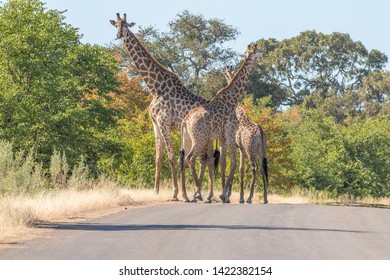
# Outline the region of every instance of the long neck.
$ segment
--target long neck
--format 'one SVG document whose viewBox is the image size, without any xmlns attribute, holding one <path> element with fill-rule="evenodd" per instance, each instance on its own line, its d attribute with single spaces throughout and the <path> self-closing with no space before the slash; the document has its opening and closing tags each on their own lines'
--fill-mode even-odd
<svg viewBox="0 0 390 280">
<path fill-rule="evenodd" d="M 123 33 L 123 37 L 124 43 L 127 49 L 129 54 L 135 65 L 139 73 L 142 77 L 149 89 L 152 91 L 153 95 L 164 94 L 166 86 L 161 81 L 170 79 L 176 83 L 181 85 L 177 75 L 170 71 L 165 68 L 154 59 L 145 48 L 138 39 L 127 27 Z"/>
<path fill-rule="evenodd" d="M 250 73 L 250 72 L 254 65 L 256 60 L 254 56 L 251 53 L 242 63 L 239 69 L 230 82 L 230 83 L 217 94 L 216 99 L 218 99 L 231 108 L 235 108 L 243 97 L 244 91 L 245 83 Z"/>
</svg>

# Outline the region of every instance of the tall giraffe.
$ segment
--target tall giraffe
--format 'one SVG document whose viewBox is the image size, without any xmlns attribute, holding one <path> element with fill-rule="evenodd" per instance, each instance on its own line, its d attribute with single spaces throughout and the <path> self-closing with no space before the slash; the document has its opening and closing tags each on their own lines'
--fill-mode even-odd
<svg viewBox="0 0 390 280">
<path fill-rule="evenodd" d="M 180 128 L 184 116 L 193 108 L 206 103 L 207 101 L 192 93 L 183 86 L 176 74 L 166 69 L 153 58 L 133 33 L 129 29 L 136 23 L 128 23 L 126 19 L 126 13 L 121 20 L 118 12 L 115 20 L 110 20 L 111 24 L 117 28 L 117 39 L 123 38 L 123 40 L 128 52 L 136 67 L 154 97 L 148 109 L 152 121 L 155 135 L 156 147 L 156 169 L 154 190 L 158 194 L 159 190 L 160 178 L 164 149 L 164 141 L 168 152 L 168 158 L 170 163 L 173 187 L 173 194 L 171 200 L 176 201 L 178 193 L 177 173 L 175 166 L 176 163 L 172 139 L 170 134 L 171 130 Z M 185 189 L 182 189 L 182 195 L 185 201 L 189 201 Z"/>
<path fill-rule="evenodd" d="M 244 193 L 243 189 L 244 181 L 244 167 L 245 155 L 247 155 L 251 166 L 252 176 L 250 194 L 247 200 L 247 203 L 251 203 L 253 198 L 257 167 L 257 157 L 260 161 L 260 168 L 262 175 L 264 190 L 264 204 L 268 203 L 267 195 L 268 179 L 268 175 L 266 153 L 266 137 L 264 132 L 261 127 L 247 116 L 242 106 L 237 106 L 236 110 L 236 114 L 239 124 L 236 134 L 236 140 L 240 153 L 240 165 L 239 169 L 240 175 L 240 203 L 244 203 Z M 225 72 L 225 76 L 228 84 L 231 82 L 234 76 L 233 71 L 231 67 L 226 67 Z"/>
<path fill-rule="evenodd" d="M 201 188 L 201 183 L 196 173 L 195 166 L 196 158 L 200 155 L 201 164 L 208 166 L 208 174 L 209 194 L 205 202 L 211 202 L 213 195 L 213 169 L 214 159 L 212 147 L 213 140 L 219 140 L 222 147 L 227 147 L 230 153 L 231 161 L 230 171 L 228 180 L 224 187 L 222 195 L 220 196 L 223 202 L 229 202 L 234 172 L 236 167 L 236 147 L 234 129 L 237 125 L 238 121 L 235 115 L 236 108 L 243 95 L 246 80 L 256 60 L 261 54 L 257 52 L 257 47 L 248 46 L 244 61 L 230 84 L 218 92 L 215 98 L 209 102 L 192 109 L 185 117 L 182 124 L 182 148 L 180 156 L 180 162 L 182 173 L 182 188 L 185 188 L 185 174 L 184 169 L 185 167 L 184 160 L 189 164 L 198 192 Z M 186 156 L 185 148 L 190 141 L 191 148 Z"/>
</svg>

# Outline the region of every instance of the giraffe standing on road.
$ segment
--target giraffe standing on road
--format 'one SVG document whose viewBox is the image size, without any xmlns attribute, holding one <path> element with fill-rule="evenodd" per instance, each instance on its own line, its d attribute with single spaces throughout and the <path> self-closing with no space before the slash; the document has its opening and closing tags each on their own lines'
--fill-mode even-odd
<svg viewBox="0 0 390 280">
<path fill-rule="evenodd" d="M 266 137 L 264 132 L 260 126 L 248 117 L 241 106 L 237 106 L 236 113 L 239 123 L 238 129 L 236 133 L 236 140 L 240 153 L 240 165 L 239 169 L 240 175 L 240 203 L 244 203 L 244 193 L 243 189 L 244 181 L 244 168 L 245 155 L 247 155 L 251 166 L 252 176 L 250 194 L 246 202 L 251 204 L 254 193 L 254 188 L 257 170 L 257 157 L 260 161 L 260 168 L 262 175 L 264 190 L 264 204 L 268 203 L 267 195 L 268 179 L 268 174 L 266 154 Z M 225 75 L 228 85 L 233 79 L 234 75 L 231 67 L 226 67 L 225 71 Z"/>
<path fill-rule="evenodd" d="M 126 13 L 122 19 L 117 12 L 117 19 L 109 21 L 117 28 L 117 39 L 123 38 L 125 46 L 139 73 L 142 77 L 154 97 L 149 107 L 148 111 L 152 119 L 156 143 L 156 169 L 154 190 L 157 195 L 159 191 L 160 176 L 163 158 L 164 148 L 164 141 L 168 152 L 168 158 L 170 163 L 173 187 L 173 194 L 171 200 L 177 201 L 178 189 L 176 163 L 171 135 L 170 134 L 171 130 L 180 128 L 184 116 L 192 109 L 207 102 L 207 101 L 192 93 L 183 86 L 176 74 L 165 68 L 154 59 L 140 42 L 134 34 L 128 29 L 136 24 L 126 22 Z M 185 201 L 189 201 L 185 188 L 182 191 L 182 195 Z"/>
<path fill-rule="evenodd" d="M 182 188 L 185 189 L 185 183 L 184 160 L 188 163 L 191 169 L 193 178 L 198 192 L 201 188 L 201 183 L 197 176 L 195 168 L 195 163 L 198 156 L 200 156 L 201 165 L 207 165 L 208 169 L 208 174 L 209 194 L 205 202 L 211 202 L 213 195 L 213 169 L 214 159 L 212 147 L 213 140 L 219 140 L 222 147 L 227 147 L 230 153 L 231 161 L 229 177 L 224 187 L 223 193 L 220 197 L 223 202 L 230 202 L 229 198 L 231 193 L 234 172 L 236 167 L 236 147 L 235 133 L 238 122 L 235 111 L 237 106 L 243 95 L 245 83 L 250 72 L 256 60 L 261 54 L 257 52 L 256 46 L 248 46 L 244 61 L 230 84 L 218 92 L 215 98 L 211 101 L 205 104 L 192 109 L 185 117 L 182 124 L 182 150 L 180 156 L 180 162 L 182 174 Z M 192 148 L 186 154 L 185 149 L 189 142 Z"/>
</svg>

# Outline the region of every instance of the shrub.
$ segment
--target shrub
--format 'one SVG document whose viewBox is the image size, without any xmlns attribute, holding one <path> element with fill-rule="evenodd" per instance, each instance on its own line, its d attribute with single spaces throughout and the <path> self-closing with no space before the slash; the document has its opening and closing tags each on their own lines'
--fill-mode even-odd
<svg viewBox="0 0 390 280">
<path fill-rule="evenodd" d="M 42 168 L 40 164 L 35 161 L 31 153 L 28 154 L 21 152 L 14 153 L 12 144 L 6 141 L 0 140 L 0 194 L 19 193 L 32 193 L 37 191 L 43 189 L 47 182 L 45 178 L 42 174 Z"/>
<path fill-rule="evenodd" d="M 293 137 L 291 158 L 294 163 L 295 184 L 308 189 L 324 190 L 335 195 L 346 194 L 357 197 L 371 196 L 375 197 L 390 196 L 389 180 L 390 176 L 390 133 L 388 128 L 390 124 L 389 120 L 383 119 L 369 119 L 344 126 L 336 123 L 334 119 L 314 110 L 302 110 L 302 123 L 295 127 L 290 132 Z"/>
</svg>

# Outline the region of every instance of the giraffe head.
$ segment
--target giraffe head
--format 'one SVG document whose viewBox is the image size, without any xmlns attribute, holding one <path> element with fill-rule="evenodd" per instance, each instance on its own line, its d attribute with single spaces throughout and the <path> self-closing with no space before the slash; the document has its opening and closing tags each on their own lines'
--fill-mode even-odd
<svg viewBox="0 0 390 280">
<path fill-rule="evenodd" d="M 233 67 L 230 64 L 228 67 L 227 65 L 225 69 L 225 73 L 224 75 L 226 79 L 227 83 L 231 83 L 229 82 L 233 79 L 234 75 Z"/>
<path fill-rule="evenodd" d="M 247 57 L 252 56 L 252 59 L 254 59 L 262 56 L 262 52 L 259 51 L 256 44 L 249 44 L 247 48 L 247 50 L 244 56 L 246 57 L 244 58 L 249 58 Z"/>
<path fill-rule="evenodd" d="M 117 17 L 115 21 L 114 20 L 110 20 L 110 23 L 116 27 L 118 32 L 117 33 L 117 39 L 119 39 L 123 37 L 123 33 L 125 29 L 129 28 L 135 25 L 135 23 L 134 22 L 128 23 L 126 20 L 126 13 L 121 20 L 119 13 L 116 14 Z"/>
</svg>

